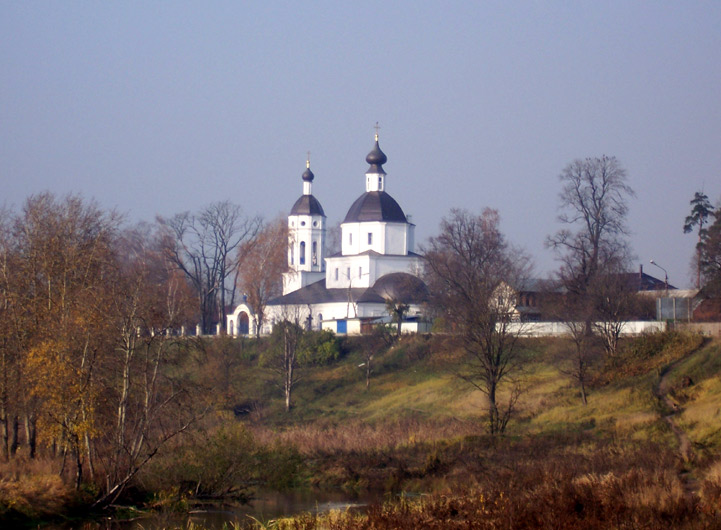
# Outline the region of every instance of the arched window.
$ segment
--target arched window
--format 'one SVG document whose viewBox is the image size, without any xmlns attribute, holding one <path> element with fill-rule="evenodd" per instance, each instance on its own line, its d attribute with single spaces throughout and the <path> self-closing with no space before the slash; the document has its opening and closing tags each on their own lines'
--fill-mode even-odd
<svg viewBox="0 0 721 530">
<path fill-rule="evenodd" d="M 290 265 L 294 265 L 294 248 L 292 244 L 290 247 Z"/>
<path fill-rule="evenodd" d="M 299 258 L 299 264 L 304 266 L 305 262 L 305 251 L 306 245 L 305 241 L 300 243 Z"/>
<path fill-rule="evenodd" d="M 317 241 L 313 241 L 312 244 L 312 263 L 313 265 L 317 265 L 318 261 L 317 250 Z"/>
<path fill-rule="evenodd" d="M 322 330 L 322 319 L 323 317 L 321 313 L 319 313 L 317 317 L 318 325 L 318 330 Z"/>
</svg>

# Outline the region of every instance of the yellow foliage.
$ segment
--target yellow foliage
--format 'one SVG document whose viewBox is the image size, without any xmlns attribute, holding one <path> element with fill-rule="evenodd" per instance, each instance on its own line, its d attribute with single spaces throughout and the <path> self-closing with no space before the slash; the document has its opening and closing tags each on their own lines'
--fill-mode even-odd
<svg viewBox="0 0 721 530">
<path fill-rule="evenodd" d="M 25 360 L 24 370 L 27 382 L 28 396 L 39 404 L 38 422 L 40 427 L 38 431 L 43 440 L 50 440 L 69 436 L 81 441 L 87 433 L 91 438 L 96 434 L 95 421 L 95 411 L 98 393 L 81 362 L 73 356 L 73 352 L 63 340 L 46 340 L 28 351 Z"/>
</svg>

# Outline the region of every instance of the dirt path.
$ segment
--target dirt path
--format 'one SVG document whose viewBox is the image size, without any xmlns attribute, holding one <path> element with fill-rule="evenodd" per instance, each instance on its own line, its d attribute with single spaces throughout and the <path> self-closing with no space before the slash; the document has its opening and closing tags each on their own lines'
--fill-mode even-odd
<svg viewBox="0 0 721 530">
<path fill-rule="evenodd" d="M 685 431 L 676 423 L 676 418 L 682 411 L 681 407 L 668 395 L 670 384 L 668 375 L 671 370 L 681 360 L 677 360 L 672 364 L 665 368 L 662 373 L 655 391 L 655 396 L 665 404 L 668 411 L 663 417 L 676 437 L 678 442 L 680 455 L 685 462 L 690 462 L 694 457 L 693 447 Z"/>
<path fill-rule="evenodd" d="M 663 415 L 663 419 L 667 423 L 674 434 L 678 442 L 678 451 L 684 463 L 688 464 L 692 464 L 696 456 L 689 438 L 687 434 L 677 423 L 677 417 L 683 411 L 679 405 L 669 394 L 670 386 L 669 373 L 674 366 L 684 359 L 679 359 L 670 365 L 664 368 L 660 375 L 659 381 L 654 393 L 659 400 L 665 405 L 666 411 Z M 687 495 L 692 496 L 698 495 L 699 485 L 698 481 L 694 476 L 693 470 L 687 468 L 679 473 L 679 477 L 683 484 Z"/>
<path fill-rule="evenodd" d="M 657 398 L 665 404 L 668 411 L 663 417 L 664 420 L 668 425 L 678 441 L 678 450 L 684 462 L 690 462 L 694 456 L 693 447 L 686 433 L 676 422 L 676 418 L 683 410 L 668 394 L 670 384 L 668 375 L 671 370 L 680 360 L 678 360 L 664 369 L 658 382 L 655 393 Z"/>
</svg>

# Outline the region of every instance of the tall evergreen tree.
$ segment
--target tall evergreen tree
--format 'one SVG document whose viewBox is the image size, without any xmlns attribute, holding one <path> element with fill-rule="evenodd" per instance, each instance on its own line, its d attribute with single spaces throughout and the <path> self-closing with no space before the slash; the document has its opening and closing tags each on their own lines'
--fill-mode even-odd
<svg viewBox="0 0 721 530">
<path fill-rule="evenodd" d="M 706 230 L 704 227 L 708 222 L 709 217 L 714 215 L 713 208 L 706 194 L 702 192 L 696 192 L 690 203 L 692 207 L 691 214 L 685 218 L 683 229 L 685 233 L 689 233 L 698 225 L 698 237 L 696 263 L 697 267 L 697 275 L 696 286 L 698 290 L 701 285 L 701 268 L 702 241 Z"/>
</svg>

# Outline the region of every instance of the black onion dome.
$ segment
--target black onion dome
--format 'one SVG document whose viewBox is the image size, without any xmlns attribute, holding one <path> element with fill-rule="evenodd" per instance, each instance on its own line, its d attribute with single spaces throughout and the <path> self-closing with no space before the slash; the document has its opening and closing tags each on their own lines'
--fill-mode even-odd
<svg viewBox="0 0 721 530">
<path fill-rule="evenodd" d="M 343 222 L 345 223 L 354 222 L 367 222 L 372 221 L 395 222 L 406 223 L 407 219 L 401 207 L 389 194 L 384 191 L 371 191 L 363 194 L 352 204 Z"/>
<path fill-rule="evenodd" d="M 303 195 L 296 201 L 291 210 L 290 215 L 319 215 L 325 217 L 324 211 L 319 201 L 312 195 Z"/>
<path fill-rule="evenodd" d="M 314 175 L 308 166 L 308 168 L 303 172 L 302 177 L 303 181 L 312 182 L 314 179 Z"/>
<path fill-rule="evenodd" d="M 373 290 L 386 301 L 390 300 L 408 303 L 419 303 L 428 301 L 429 297 L 429 292 L 427 286 L 420 278 L 405 272 L 397 272 L 384 275 L 377 280 L 373 286 Z"/>
<path fill-rule="evenodd" d="M 374 148 L 369 153 L 366 157 L 366 162 L 370 164 L 370 167 L 367 173 L 371 173 L 386 174 L 381 165 L 387 162 L 387 157 L 382 151 L 379 146 L 378 140 L 376 140 Z"/>
</svg>

